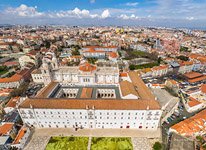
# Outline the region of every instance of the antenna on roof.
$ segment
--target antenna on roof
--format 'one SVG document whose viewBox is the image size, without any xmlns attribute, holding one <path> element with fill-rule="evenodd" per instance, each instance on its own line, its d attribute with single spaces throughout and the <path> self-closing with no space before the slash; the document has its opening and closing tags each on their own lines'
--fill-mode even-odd
<svg viewBox="0 0 206 150">
<path fill-rule="evenodd" d="M 33 107 L 30 103 L 30 108 L 33 109 Z"/>
</svg>

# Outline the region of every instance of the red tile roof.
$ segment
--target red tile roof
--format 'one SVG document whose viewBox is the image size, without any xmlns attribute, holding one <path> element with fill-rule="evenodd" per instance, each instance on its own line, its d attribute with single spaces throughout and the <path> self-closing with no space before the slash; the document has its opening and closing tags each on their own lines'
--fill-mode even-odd
<svg viewBox="0 0 206 150">
<path fill-rule="evenodd" d="M 152 68 L 152 71 L 163 70 L 168 69 L 168 65 L 163 65 L 161 66 L 156 66 Z"/>
<path fill-rule="evenodd" d="M 201 89 L 202 93 L 206 94 L 206 84 L 202 84 L 204 85 L 201 85 Z"/>
<path fill-rule="evenodd" d="M 143 110 L 147 109 L 154 110 L 158 110 L 161 108 L 156 100 L 124 100 L 114 99 L 116 100 L 104 99 L 93 100 L 83 99 L 37 99 L 27 99 L 21 103 L 19 107 L 20 108 L 30 108 L 31 105 L 33 108 L 40 109 L 42 108 L 47 109 L 86 109 L 86 107 L 89 107 L 91 109 L 94 105 L 95 109 L 106 110 Z"/>
<path fill-rule="evenodd" d="M 127 77 L 129 75 L 125 72 L 121 72 L 120 75 L 120 77 Z"/>
<path fill-rule="evenodd" d="M 24 136 L 27 130 L 27 128 L 22 127 L 18 133 L 15 139 L 12 144 L 19 144 L 21 140 Z"/>
<path fill-rule="evenodd" d="M 205 124 L 206 116 L 206 110 L 204 110 L 195 115 L 187 119 L 176 124 L 171 127 L 171 129 L 172 129 L 179 133 L 180 134 L 188 136 L 192 136 L 193 134 L 201 131 L 206 132 Z"/>
<path fill-rule="evenodd" d="M 203 76 L 201 73 L 195 72 L 188 72 L 190 73 L 186 73 L 183 75 L 189 79 L 195 78 Z"/>
<path fill-rule="evenodd" d="M 83 71 L 84 72 L 91 72 L 97 69 L 97 67 L 88 63 L 89 62 L 84 62 L 86 63 L 81 64 L 79 68 L 79 70 Z"/>
<path fill-rule="evenodd" d="M 7 103 L 5 107 L 12 107 L 12 108 L 16 107 L 16 102 L 19 101 L 20 97 L 13 97 L 15 98 L 11 98 L 8 103 Z"/>
<path fill-rule="evenodd" d="M 190 102 L 189 100 L 188 105 L 191 107 L 193 107 L 197 105 L 201 104 L 201 102 L 197 101 L 195 98 L 191 97 L 189 98 Z"/>
<path fill-rule="evenodd" d="M 111 58 L 117 58 L 118 56 L 116 52 L 110 52 L 109 55 Z"/>
<path fill-rule="evenodd" d="M 139 95 L 141 99 L 148 100 L 154 100 L 155 102 L 155 97 L 148 88 L 139 76 L 137 72 L 133 71 L 128 73 L 131 80 L 135 87 L 137 88 L 138 94 Z"/>
<path fill-rule="evenodd" d="M 13 75 L 12 77 L 6 78 L 0 78 L 0 83 L 7 83 L 12 82 L 16 82 L 20 81 L 23 77 L 21 75 L 17 74 Z"/>
<path fill-rule="evenodd" d="M 38 98 L 47 98 L 49 94 L 58 84 L 57 82 L 52 82 L 50 83 L 39 92 L 36 96 Z"/>
<path fill-rule="evenodd" d="M 206 75 L 204 75 L 204 76 L 192 79 L 187 80 L 191 83 L 193 83 L 201 81 L 206 80 Z"/>
<path fill-rule="evenodd" d="M 83 88 L 82 91 L 80 98 L 91 98 L 92 97 L 92 93 L 93 89 L 91 88 Z"/>
<path fill-rule="evenodd" d="M 126 80 L 127 81 L 122 81 L 118 84 L 120 84 L 120 88 L 121 90 L 122 96 L 126 96 L 130 94 L 134 95 L 138 97 L 139 97 L 139 96 L 136 90 L 135 89 L 134 85 L 130 82 Z"/>
<path fill-rule="evenodd" d="M 12 123 L 6 123 L 0 126 L 0 136 L 3 135 L 7 134 L 8 132 L 12 130 L 14 124 Z"/>
</svg>

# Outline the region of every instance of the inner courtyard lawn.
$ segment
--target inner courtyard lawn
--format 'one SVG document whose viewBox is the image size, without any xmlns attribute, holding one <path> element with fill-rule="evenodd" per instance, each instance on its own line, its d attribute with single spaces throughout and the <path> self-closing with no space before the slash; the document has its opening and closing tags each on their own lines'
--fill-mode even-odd
<svg viewBox="0 0 206 150">
<path fill-rule="evenodd" d="M 87 150 L 88 142 L 88 137 L 74 137 L 70 136 L 72 137 L 51 137 L 46 147 L 46 150 Z"/>
<path fill-rule="evenodd" d="M 131 138 L 123 138 L 107 137 L 93 137 L 92 139 L 91 150 L 133 150 L 132 141 L 131 143 Z"/>
</svg>

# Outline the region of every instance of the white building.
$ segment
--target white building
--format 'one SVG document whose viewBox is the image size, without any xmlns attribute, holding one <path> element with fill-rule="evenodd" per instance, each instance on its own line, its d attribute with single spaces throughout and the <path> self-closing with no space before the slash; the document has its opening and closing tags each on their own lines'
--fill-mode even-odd
<svg viewBox="0 0 206 150">
<path fill-rule="evenodd" d="M 114 46 L 103 47 L 97 46 L 89 46 L 82 48 L 82 53 L 84 57 L 89 58 L 105 59 L 107 58 L 112 61 L 116 62 L 116 61 L 118 57 L 117 51 L 118 47 Z"/>
<path fill-rule="evenodd" d="M 27 54 L 20 57 L 19 56 L 19 61 L 21 68 L 23 68 L 27 66 L 27 64 L 34 64 L 36 66 L 40 65 L 39 64 L 39 60 L 40 62 L 41 57 L 40 53 L 34 50 L 31 51 L 27 53 Z"/>
<path fill-rule="evenodd" d="M 108 86 L 104 84 L 92 86 L 83 84 L 82 88 L 78 86 L 74 85 L 68 85 L 56 82 L 52 82 L 47 86 L 33 99 L 27 99 L 22 102 L 18 105 L 18 110 L 22 118 L 23 122 L 30 126 L 33 126 L 37 128 L 88 128 L 92 129 L 99 128 L 120 128 L 143 129 L 157 129 L 158 127 L 162 112 L 158 102 L 155 99 L 155 98 L 136 72 L 129 72 L 129 77 L 131 82 L 127 81 L 116 85 L 116 83 L 111 84 L 111 88 L 108 89 Z"/>
<path fill-rule="evenodd" d="M 80 64 L 80 66 L 73 66 L 75 67 L 67 66 L 59 66 L 57 59 L 53 53 L 48 53 L 46 57 L 43 58 L 43 63 L 40 69 L 33 72 L 32 75 L 33 81 L 37 83 L 43 83 L 46 85 L 53 81 L 58 82 L 62 84 L 68 85 L 72 84 L 81 85 L 86 85 L 105 84 L 109 84 L 107 85 L 114 84 L 118 84 L 119 82 L 119 71 L 117 66 L 107 67 L 100 67 L 93 65 L 90 64 L 86 62 Z"/>
<path fill-rule="evenodd" d="M 19 107 L 19 111 L 24 122 L 29 125 L 32 125 L 38 128 L 44 128 L 48 127 L 55 128 L 71 128 L 75 127 L 92 128 L 122 128 L 151 129 L 157 129 L 158 127 L 161 114 L 161 110 L 157 107 L 157 102 L 148 100 L 146 103 L 144 100 L 82 100 L 66 100 L 62 99 L 50 100 L 42 100 L 38 99 L 34 100 L 30 99 L 26 99 Z"/>
</svg>

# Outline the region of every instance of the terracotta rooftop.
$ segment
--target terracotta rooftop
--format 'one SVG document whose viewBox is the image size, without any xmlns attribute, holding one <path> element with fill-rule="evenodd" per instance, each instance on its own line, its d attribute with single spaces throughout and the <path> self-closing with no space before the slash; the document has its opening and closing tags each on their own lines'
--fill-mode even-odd
<svg viewBox="0 0 206 150">
<path fill-rule="evenodd" d="M 83 71 L 84 72 L 91 72 L 97 69 L 97 67 L 88 63 L 89 62 L 84 62 L 86 63 L 81 64 L 79 68 L 79 70 Z"/>
<path fill-rule="evenodd" d="M 5 107 L 12 107 L 12 108 L 16 107 L 16 102 L 19 101 L 20 97 L 13 97 L 15 98 L 11 98 L 8 103 L 7 103 Z"/>
<path fill-rule="evenodd" d="M 161 70 L 168 69 L 168 66 L 167 65 L 163 65 L 161 66 L 156 66 L 152 68 L 152 71 L 156 70 L 154 71 Z"/>
<path fill-rule="evenodd" d="M 134 95 L 138 97 L 139 97 L 139 96 L 136 90 L 135 89 L 134 85 L 130 82 L 128 81 L 122 81 L 118 84 L 120 84 L 120 88 L 121 90 L 122 96 L 126 96 L 130 94 Z"/>
<path fill-rule="evenodd" d="M 0 136 L 3 135 L 7 134 L 10 130 L 11 131 L 14 124 L 12 123 L 6 123 L 0 126 Z"/>
<path fill-rule="evenodd" d="M 129 75 L 125 72 L 121 72 L 120 75 L 120 77 L 127 77 Z"/>
<path fill-rule="evenodd" d="M 197 105 L 201 104 L 201 102 L 197 101 L 195 98 L 191 97 L 189 97 L 190 102 L 189 100 L 188 105 L 191 107 L 193 107 Z"/>
<path fill-rule="evenodd" d="M 7 66 L 19 65 L 19 62 L 12 61 L 10 62 L 5 62 L 4 65 Z"/>
<path fill-rule="evenodd" d="M 19 144 L 21 140 L 24 136 L 27 130 L 26 128 L 22 127 L 18 133 L 15 139 L 12 144 Z"/>
<path fill-rule="evenodd" d="M 59 84 L 56 82 L 51 82 L 50 84 L 45 87 L 38 93 L 36 97 L 39 98 L 47 98 L 52 90 Z"/>
<path fill-rule="evenodd" d="M 109 56 L 113 58 L 117 58 L 118 56 L 116 52 L 111 52 L 110 51 Z"/>
<path fill-rule="evenodd" d="M 82 91 L 80 98 L 91 98 L 92 97 L 92 93 L 93 89 L 91 88 L 83 88 Z"/>
<path fill-rule="evenodd" d="M 26 99 L 26 100 L 22 102 L 19 106 L 19 108 L 30 108 L 31 105 L 33 108 L 42 109 L 40 108 L 49 109 L 86 109 L 86 107 L 89 107 L 91 109 L 94 105 L 95 109 L 106 110 L 143 110 L 147 109 L 152 110 L 158 110 L 161 108 L 160 107 L 157 101 L 153 100 L 119 100 L 115 99 L 111 100 L 105 99 L 96 100 L 80 99 L 79 100 L 75 99 Z"/>
<path fill-rule="evenodd" d="M 134 85 L 135 86 L 139 96 L 140 96 L 141 99 L 148 100 L 154 100 L 155 102 L 155 97 L 151 92 L 149 89 L 142 80 L 139 76 L 137 72 L 133 71 L 128 73 L 131 80 Z"/>
<path fill-rule="evenodd" d="M 36 69 L 32 71 L 32 74 L 41 74 L 41 70 L 40 69 Z"/>
<path fill-rule="evenodd" d="M 193 134 L 201 131 L 204 132 L 206 131 L 205 125 L 206 115 L 206 110 L 204 110 L 195 115 L 185 120 L 178 123 L 171 127 L 171 129 L 175 130 L 177 133 L 188 136 L 192 136 Z"/>
<path fill-rule="evenodd" d="M 180 66 L 186 66 L 193 65 L 194 62 L 192 61 L 181 61 L 179 62 Z"/>
<path fill-rule="evenodd" d="M 188 72 L 190 73 L 186 73 L 183 75 L 189 79 L 195 78 L 203 76 L 201 73 L 195 72 Z"/>
<path fill-rule="evenodd" d="M 0 78 L 0 83 L 6 83 L 13 82 L 17 82 L 21 80 L 22 78 L 22 76 L 18 74 L 14 74 L 13 76 L 6 78 Z"/>
<path fill-rule="evenodd" d="M 206 80 L 206 75 L 196 78 L 192 79 L 187 80 L 191 83 L 193 83 L 201 81 Z"/>
<path fill-rule="evenodd" d="M 201 92 L 205 94 L 206 94 L 206 84 L 202 84 L 204 85 L 201 85 Z"/>
</svg>

